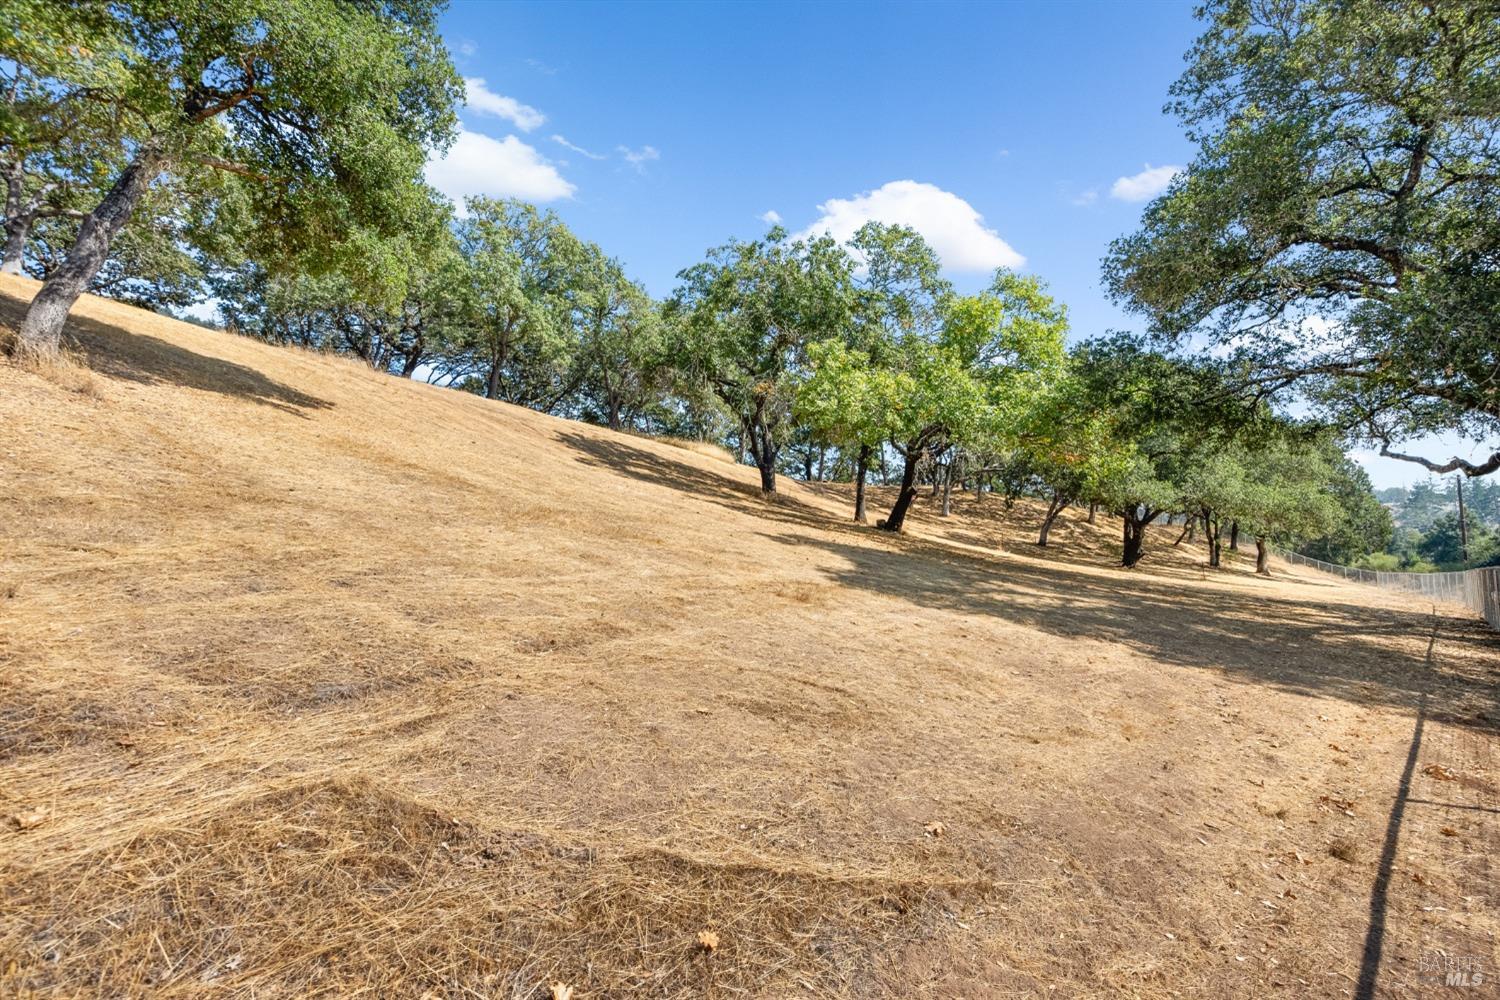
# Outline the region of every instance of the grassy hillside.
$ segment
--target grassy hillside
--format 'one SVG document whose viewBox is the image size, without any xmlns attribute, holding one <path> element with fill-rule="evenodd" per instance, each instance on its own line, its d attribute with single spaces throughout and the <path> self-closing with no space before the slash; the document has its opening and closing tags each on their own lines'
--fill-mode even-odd
<svg viewBox="0 0 1500 1000">
<path fill-rule="evenodd" d="M 1241 564 L 1213 573 L 1155 528 L 1141 569 L 1118 571 L 1116 526 L 1067 515 L 1046 552 L 1030 545 L 1039 510 L 961 495 L 945 520 L 925 501 L 904 538 L 852 526 L 842 489 L 791 484 L 775 503 L 760 498 L 754 471 L 679 446 L 629 437 L 85 299 L 74 312 L 80 369 L 38 372 L 0 363 L 0 819 L 0 996 L 208 996 L 543 997 L 554 980 L 577 986 L 575 997 L 999 997 L 1055 989 L 1055 996 L 1350 996 L 1368 943 L 1380 945 L 1380 990 L 1418 996 L 1421 957 L 1437 948 L 1495 963 L 1497 640 L 1461 612 L 1300 572 L 1259 581 Z M 0 323 L 15 323 L 34 283 L 0 278 Z"/>
</svg>

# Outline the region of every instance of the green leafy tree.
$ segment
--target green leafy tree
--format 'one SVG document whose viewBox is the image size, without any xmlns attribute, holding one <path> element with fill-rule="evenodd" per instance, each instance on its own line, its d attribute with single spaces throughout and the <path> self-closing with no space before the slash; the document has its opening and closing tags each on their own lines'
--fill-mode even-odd
<svg viewBox="0 0 1500 1000">
<path fill-rule="evenodd" d="M 1150 349 L 1134 337 L 1116 335 L 1087 342 L 1076 350 L 1076 375 L 1085 382 L 1085 391 L 1113 421 L 1112 435 L 1129 454 L 1122 471 L 1103 484 L 1101 502 L 1121 516 L 1123 524 L 1122 565 L 1133 566 L 1142 559 L 1148 527 L 1166 512 L 1181 510 L 1195 491 L 1190 477 L 1223 451 L 1255 414 L 1253 409 L 1224 391 L 1224 373 L 1215 365 L 1168 355 Z"/>
<path fill-rule="evenodd" d="M 952 294 L 951 285 L 941 277 L 941 263 L 936 253 L 914 229 L 871 222 L 860 228 L 848 245 L 861 266 L 854 272 L 854 306 L 843 344 L 849 349 L 839 357 L 822 354 L 823 377 L 802 392 L 796 417 L 809 426 L 812 437 L 849 450 L 854 454 L 855 522 L 866 523 L 865 485 L 872 456 L 884 445 L 888 430 L 873 397 L 859 395 L 869 388 L 853 378 L 850 366 L 876 368 L 896 361 L 902 343 L 914 337 L 935 338 L 941 329 Z"/>
<path fill-rule="evenodd" d="M 246 179 L 259 260 L 291 260 L 309 272 L 342 271 L 368 287 L 383 286 L 394 303 L 404 290 L 406 261 L 390 253 L 387 238 L 425 208 L 426 192 L 419 182 L 427 148 L 447 142 L 455 125 L 453 106 L 462 86 L 437 33 L 438 4 L 421 0 L 373 0 L 356 4 L 327 0 L 221 0 L 205 3 L 14 0 L 5 5 L 0 57 L 24 68 L 39 89 L 66 102 L 84 97 L 112 117 L 119 167 L 98 201 L 85 210 L 73 244 L 32 301 L 19 332 L 23 351 L 44 354 L 56 351 L 67 312 L 109 258 L 112 244 L 155 182 L 186 167 L 225 170 Z"/>
<path fill-rule="evenodd" d="M 1110 488 L 1129 472 L 1134 458 L 1130 445 L 1116 435 L 1113 417 L 1089 394 L 1087 381 L 1078 374 L 1075 358 L 1070 357 L 1061 374 L 1050 383 L 1026 415 L 1017 457 L 1045 488 L 1049 506 L 1038 533 L 1037 546 L 1047 547 L 1051 528 L 1064 510 L 1074 503 L 1097 503 L 1107 498 Z"/>
<path fill-rule="evenodd" d="M 579 343 L 575 354 L 576 378 L 583 391 L 583 415 L 617 430 L 642 415 L 666 393 L 668 377 L 667 333 L 661 310 L 640 285 L 629 280 L 618 262 L 605 257 L 597 247 L 587 245 L 570 294 Z"/>
<path fill-rule="evenodd" d="M 1433 460 L 1392 450 L 1403 439 L 1439 429 L 1492 440 L 1500 425 L 1500 211 L 1500 147 L 1495 143 L 1500 112 L 1500 23 L 1491 4 L 1405 3 L 1388 0 L 1209 0 L 1200 13 L 1206 24 L 1173 91 L 1171 106 L 1200 148 L 1189 168 L 1147 209 L 1141 231 L 1114 242 L 1104 265 L 1106 281 L 1115 296 L 1150 319 L 1155 332 L 1174 339 L 1196 332 L 1239 352 L 1249 384 L 1262 393 L 1298 387 L 1341 425 L 1358 430 L 1389 456 L 1475 477 L 1500 469 L 1500 451 L 1480 462 Z"/>
<path fill-rule="evenodd" d="M 1238 519 L 1253 531 L 1257 548 L 1256 573 L 1269 576 L 1267 543 L 1294 544 L 1301 539 L 1326 532 L 1338 522 L 1339 504 L 1328 488 L 1337 473 L 1319 449 L 1285 435 L 1278 435 L 1249 453 L 1244 468 L 1251 473 L 1242 480 L 1239 496 L 1232 509 Z"/>
<path fill-rule="evenodd" d="M 872 398 L 882 416 L 886 438 L 903 460 L 900 492 L 880 528 L 900 532 L 916 493 L 916 473 L 924 460 L 932 460 L 951 448 L 1006 451 L 1018 443 L 1031 411 L 1061 373 L 1068 328 L 1068 312 L 1049 295 L 1040 280 L 1001 270 L 985 293 L 955 299 L 945 308 L 944 323 L 935 340 L 922 336 L 903 337 L 892 355 L 892 363 L 875 369 Z"/>
<path fill-rule="evenodd" d="M 386 253 L 402 258 L 407 276 L 400 299 L 391 303 L 383 287 L 362 285 L 358 276 L 333 271 L 314 276 L 282 272 L 273 264 L 251 259 L 216 276 L 212 284 L 221 314 L 230 330 L 269 341 L 353 355 L 375 369 L 407 377 L 445 353 L 460 329 L 455 305 L 462 301 L 464 272 L 446 201 L 432 194 L 425 217 L 412 219 L 413 229 L 387 237 Z"/>
<path fill-rule="evenodd" d="M 1318 445 L 1318 450 L 1329 471 L 1330 477 L 1326 487 L 1339 512 L 1330 531 L 1303 541 L 1296 551 L 1324 561 L 1350 566 L 1364 556 L 1384 551 L 1393 538 L 1393 521 L 1391 513 L 1376 497 L 1368 475 L 1360 465 L 1345 455 L 1334 440 L 1325 437 Z"/>
<path fill-rule="evenodd" d="M 845 335 L 851 316 L 853 263 L 845 250 L 828 237 L 792 242 L 779 226 L 760 241 L 729 243 L 711 251 L 706 261 L 684 271 L 671 307 L 681 333 L 680 357 L 691 376 L 714 393 L 739 422 L 740 439 L 759 469 L 763 491 L 775 493 L 779 454 L 795 429 L 791 416 L 799 379 L 805 374 L 809 346 Z"/>
<path fill-rule="evenodd" d="M 566 395 L 566 375 L 573 364 L 575 346 L 568 295 L 583 264 L 584 247 L 556 214 L 519 201 L 476 198 L 468 200 L 467 217 L 459 223 L 459 244 L 466 266 L 466 278 L 458 292 L 461 335 L 443 366 L 447 379 L 469 386 L 488 398 L 550 410 Z"/>
</svg>

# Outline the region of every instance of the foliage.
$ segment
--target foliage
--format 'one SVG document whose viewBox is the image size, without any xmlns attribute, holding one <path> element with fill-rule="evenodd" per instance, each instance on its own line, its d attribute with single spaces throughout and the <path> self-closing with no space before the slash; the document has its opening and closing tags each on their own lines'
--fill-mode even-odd
<svg viewBox="0 0 1500 1000">
<path fill-rule="evenodd" d="M 1500 212 L 1500 161 L 1496 125 L 1500 118 L 1500 20 L 1484 4 L 1409 4 L 1377 0 L 1209 0 L 1202 13 L 1207 25 L 1173 91 L 1172 106 L 1200 150 L 1189 168 L 1147 211 L 1141 231 L 1113 243 L 1104 273 L 1113 295 L 1149 318 L 1156 332 L 1173 340 L 1196 330 L 1241 356 L 1250 385 L 1263 394 L 1298 386 L 1335 422 L 1361 432 L 1395 457 L 1426 460 L 1389 451 L 1392 444 L 1427 431 L 1453 429 L 1480 439 L 1500 431 L 1500 327 Z M 1500 468 L 1499 453 L 1484 463 L 1451 462 L 1437 467 L 1477 475 Z"/>
<path fill-rule="evenodd" d="M 707 387 L 740 422 L 740 437 L 760 468 L 763 490 L 774 491 L 778 455 L 791 434 L 791 415 L 799 377 L 804 369 L 810 345 L 838 338 L 849 326 L 853 305 L 852 262 L 846 251 L 828 237 L 792 242 L 782 228 L 776 226 L 762 241 L 732 242 L 710 251 L 707 260 L 683 271 L 670 309 L 681 325 L 681 360 L 690 377 Z"/>
<path fill-rule="evenodd" d="M 66 310 L 103 264 L 110 244 L 155 178 L 201 169 L 221 170 L 242 178 L 250 216 L 261 223 L 245 236 L 254 259 L 307 274 L 339 273 L 358 288 L 361 297 L 394 308 L 404 291 L 410 260 L 395 238 L 427 213 L 428 197 L 419 177 L 428 151 L 451 137 L 460 83 L 437 32 L 437 3 L 406 0 L 350 4 L 327 0 L 228 0 L 188 5 L 151 0 L 122 3 L 14 0 L 3 14 L 20 31 L 0 33 L 0 58 L 15 62 L 51 104 L 29 109 L 24 118 L 43 122 L 84 100 L 109 127 L 84 130 L 92 144 L 113 143 L 110 178 L 95 186 L 99 201 L 88 208 L 66 263 L 51 274 L 21 328 L 23 340 L 55 344 Z M 9 129 L 17 115 L 0 118 Z"/>
</svg>

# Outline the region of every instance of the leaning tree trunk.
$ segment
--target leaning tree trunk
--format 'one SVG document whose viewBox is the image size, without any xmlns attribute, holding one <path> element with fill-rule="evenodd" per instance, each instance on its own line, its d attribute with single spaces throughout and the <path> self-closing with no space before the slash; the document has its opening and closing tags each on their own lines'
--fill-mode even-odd
<svg viewBox="0 0 1500 1000">
<path fill-rule="evenodd" d="M 855 505 L 854 518 L 855 522 L 862 524 L 868 523 L 866 507 L 866 481 L 871 447 L 861 443 L 856 462 L 855 487 Z"/>
<path fill-rule="evenodd" d="M 107 258 L 111 243 L 130 217 L 141 197 L 166 164 L 164 158 L 148 147 L 127 166 L 101 201 L 83 220 L 77 237 L 63 262 L 47 279 L 32 301 L 19 330 L 21 352 L 45 357 L 55 355 L 59 349 L 64 324 L 73 304 L 88 287 Z"/>
<path fill-rule="evenodd" d="M 1050 530 L 1056 519 L 1071 501 L 1063 496 L 1060 492 L 1055 490 L 1050 503 L 1047 514 L 1041 526 L 1037 543 L 1039 547 L 1047 547 Z"/>
<path fill-rule="evenodd" d="M 908 450 L 906 455 L 899 495 L 887 518 L 877 525 L 887 531 L 900 532 L 909 509 L 916 495 L 916 476 L 921 457 L 921 451 L 918 447 Z"/>
<path fill-rule="evenodd" d="M 1184 540 L 1188 538 L 1189 534 L 1196 523 L 1196 515 L 1188 515 L 1185 521 L 1183 530 L 1173 544 L 1174 546 L 1180 546 Z"/>
<path fill-rule="evenodd" d="M 1270 576 L 1268 565 L 1268 557 L 1269 553 L 1265 538 L 1261 536 L 1257 536 L 1256 541 L 1256 574 L 1264 576 Z"/>
</svg>

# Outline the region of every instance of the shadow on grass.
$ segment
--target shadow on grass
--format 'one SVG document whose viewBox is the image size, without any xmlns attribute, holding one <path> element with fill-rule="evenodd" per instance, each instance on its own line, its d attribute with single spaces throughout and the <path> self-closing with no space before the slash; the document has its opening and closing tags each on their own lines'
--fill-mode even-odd
<svg viewBox="0 0 1500 1000">
<path fill-rule="evenodd" d="M 626 439 L 617 440 L 564 430 L 557 436 L 561 442 L 581 453 L 586 463 L 636 480 L 677 490 L 738 512 L 782 522 L 832 530 L 846 527 L 855 531 L 853 524 L 845 525 L 831 518 L 826 511 L 787 493 L 765 494 L 755 485 L 630 444 Z"/>
<path fill-rule="evenodd" d="M 66 329 L 71 345 L 77 349 L 80 359 L 90 370 L 107 377 L 144 385 L 169 384 L 241 398 L 300 416 L 304 410 L 331 408 L 333 404 L 270 378 L 254 368 L 197 353 L 152 336 L 131 332 L 118 326 L 74 315 L 69 317 Z M 18 326 L 23 318 L 28 302 L 0 291 L 0 323 Z"/>
<path fill-rule="evenodd" d="M 919 606 L 1002 619 L 1059 636 L 1089 638 L 1136 650 L 1161 664 L 1221 670 L 1236 679 L 1305 694 L 1392 705 L 1416 711 L 1424 695 L 1443 710 L 1427 716 L 1461 726 L 1500 729 L 1500 642 L 1480 621 L 1439 614 L 1443 640 L 1467 653 L 1433 664 L 1410 641 L 1432 630 L 1433 612 L 1368 607 L 1344 601 L 1305 602 L 1269 594 L 1193 586 L 1173 579 L 1122 572 L 1105 575 L 1072 571 L 1065 565 L 1030 560 L 1001 562 L 922 540 L 910 540 L 897 551 L 799 535 L 766 535 L 788 546 L 818 545 L 837 557 L 842 567 L 823 570 L 832 582 L 909 601 Z"/>
<path fill-rule="evenodd" d="M 1415 648 L 1435 622 L 1432 611 L 1391 609 L 1320 597 L 1307 601 L 1263 591 L 1200 586 L 1216 572 L 1187 565 L 1158 567 L 1151 571 L 1098 570 L 1119 557 L 1098 542 L 1093 551 L 1066 552 L 1063 544 L 1047 549 L 1012 542 L 1012 557 L 1003 560 L 952 546 L 956 538 L 889 537 L 831 516 L 828 511 L 786 494 L 769 500 L 752 484 L 622 442 L 564 430 L 559 439 L 582 453 L 585 461 L 630 478 L 673 489 L 735 511 L 785 524 L 817 529 L 818 533 L 761 534 L 777 544 L 822 547 L 843 565 L 823 570 L 832 582 L 955 613 L 994 617 L 1060 636 L 1089 638 L 1133 649 L 1164 665 L 1219 670 L 1243 682 L 1269 684 L 1292 692 L 1417 710 L 1424 696 L 1430 699 L 1427 718 L 1473 728 L 1500 729 L 1500 639 L 1479 620 L 1438 613 L 1444 642 L 1464 653 L 1435 664 Z M 996 540 L 994 532 L 962 532 L 962 541 L 971 544 Z"/>
</svg>

